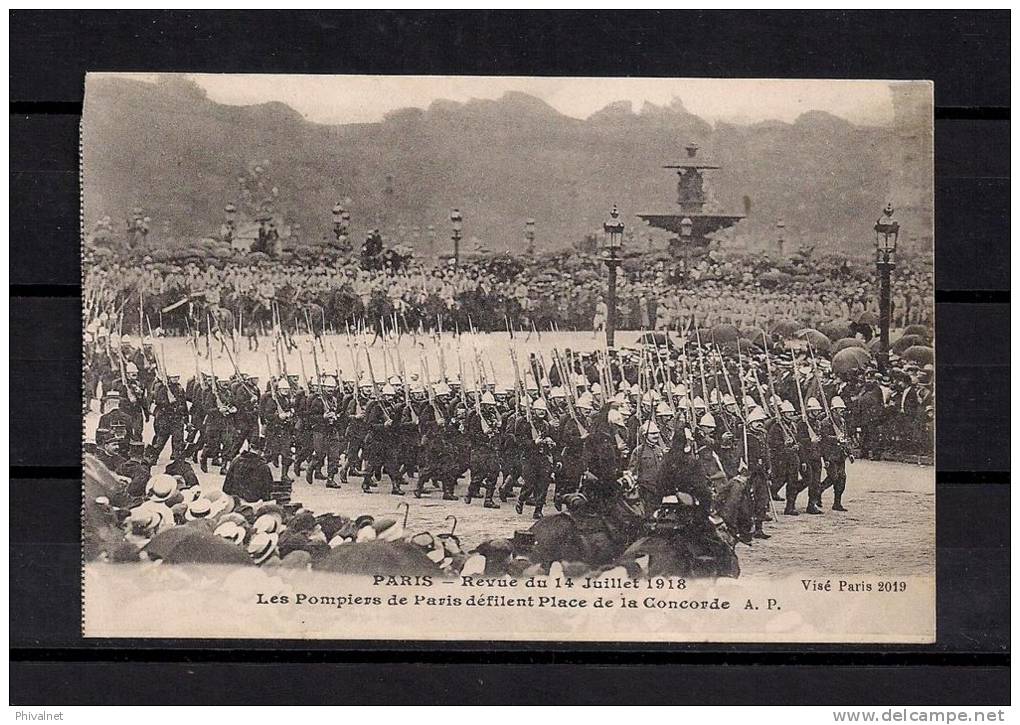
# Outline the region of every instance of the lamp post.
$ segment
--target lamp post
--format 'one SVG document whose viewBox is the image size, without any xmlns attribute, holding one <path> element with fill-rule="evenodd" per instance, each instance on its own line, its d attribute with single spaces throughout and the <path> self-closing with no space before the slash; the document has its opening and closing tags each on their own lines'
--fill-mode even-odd
<svg viewBox="0 0 1020 725">
<path fill-rule="evenodd" d="M 685 217 L 680 221 L 681 241 L 681 246 L 683 254 L 684 264 L 684 273 L 689 275 L 690 265 L 690 257 L 692 241 L 693 226 L 693 222 L 690 217 Z"/>
<path fill-rule="evenodd" d="M 460 242 L 462 238 L 463 217 L 459 210 L 455 208 L 450 211 L 450 219 L 452 226 L 451 238 L 454 245 L 454 264 L 459 267 L 459 260 Z"/>
<path fill-rule="evenodd" d="M 535 230 L 535 220 L 532 218 L 528 218 L 525 222 L 525 230 L 524 234 L 526 242 L 526 253 L 531 256 L 534 252 Z"/>
<path fill-rule="evenodd" d="M 428 225 L 426 229 L 427 237 L 428 251 L 429 257 L 435 256 L 436 238 L 436 231 L 434 225 Z"/>
<path fill-rule="evenodd" d="M 783 219 L 779 219 L 776 224 L 777 238 L 777 259 L 782 259 L 784 254 L 785 234 L 785 223 Z"/>
<path fill-rule="evenodd" d="M 233 203 L 229 203 L 224 206 L 225 221 L 221 229 L 221 237 L 223 241 L 232 243 L 234 239 L 236 230 L 236 207 Z"/>
<path fill-rule="evenodd" d="M 350 249 L 349 238 L 351 216 L 349 212 L 342 203 L 338 202 L 332 209 L 333 221 L 333 229 L 335 238 L 339 247 L 343 249 Z"/>
<path fill-rule="evenodd" d="M 623 242 L 624 224 L 619 218 L 619 212 L 615 204 L 610 213 L 610 219 L 604 223 L 605 240 L 603 249 L 605 254 L 602 258 L 608 269 L 608 291 L 606 329 L 607 347 L 613 347 L 615 334 L 616 302 L 616 282 L 617 268 L 623 263 L 619 256 Z"/>
<path fill-rule="evenodd" d="M 894 210 L 891 204 L 887 204 L 882 214 L 874 226 L 875 234 L 876 264 L 880 285 L 879 303 L 880 315 L 880 338 L 879 365 L 883 371 L 887 368 L 889 352 L 889 331 L 891 319 L 891 273 L 895 266 L 895 255 L 898 243 L 899 223 L 893 218 Z"/>
</svg>

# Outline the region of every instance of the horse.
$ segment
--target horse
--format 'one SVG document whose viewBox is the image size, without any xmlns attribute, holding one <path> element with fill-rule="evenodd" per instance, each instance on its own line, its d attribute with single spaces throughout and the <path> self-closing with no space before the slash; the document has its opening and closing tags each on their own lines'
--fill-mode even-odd
<svg viewBox="0 0 1020 725">
<path fill-rule="evenodd" d="M 564 497 L 569 511 L 544 517 L 535 522 L 529 530 L 534 538 L 534 544 L 529 554 L 529 559 L 546 567 L 555 561 L 581 561 L 593 566 L 601 566 L 613 562 L 624 552 L 627 546 L 640 533 L 643 520 L 640 511 L 625 500 L 621 491 L 604 506 L 597 508 L 593 507 L 583 494 L 569 494 Z"/>
<path fill-rule="evenodd" d="M 582 561 L 592 565 L 612 563 L 641 532 L 643 514 L 639 506 L 630 504 L 617 480 L 625 458 L 621 453 L 618 427 L 608 422 L 609 405 L 605 405 L 593 418 L 591 431 L 586 439 L 582 455 L 584 469 L 588 471 L 581 482 L 581 493 L 563 496 L 568 511 L 539 519 L 530 529 L 535 541 L 529 557 L 534 562 L 547 566 L 553 561 Z"/>
<path fill-rule="evenodd" d="M 630 544 L 614 564 L 628 567 L 646 556 L 645 574 L 650 577 L 666 576 L 692 578 L 714 578 L 719 577 L 738 578 L 740 574 L 739 560 L 735 552 L 736 539 L 730 532 L 728 526 L 715 526 L 702 516 L 692 497 L 681 494 L 676 504 L 664 504 L 653 516 L 647 527 L 648 533 Z"/>
</svg>

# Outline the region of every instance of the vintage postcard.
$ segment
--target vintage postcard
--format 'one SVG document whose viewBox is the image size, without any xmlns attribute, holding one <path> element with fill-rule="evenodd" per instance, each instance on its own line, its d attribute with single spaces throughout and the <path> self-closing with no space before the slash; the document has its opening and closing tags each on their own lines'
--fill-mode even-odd
<svg viewBox="0 0 1020 725">
<path fill-rule="evenodd" d="M 81 129 L 84 341 L 83 630 L 86 637 L 278 638 L 398 640 L 923 643 L 935 641 L 934 327 L 932 86 L 929 82 L 730 79 L 195 75 L 89 74 Z"/>
</svg>

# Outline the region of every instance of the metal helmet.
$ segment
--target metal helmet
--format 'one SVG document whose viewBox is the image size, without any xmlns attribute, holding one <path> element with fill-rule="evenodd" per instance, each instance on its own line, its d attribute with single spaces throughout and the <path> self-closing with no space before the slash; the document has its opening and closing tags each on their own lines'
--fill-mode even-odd
<svg viewBox="0 0 1020 725">
<path fill-rule="evenodd" d="M 747 418 L 747 423 L 751 424 L 759 422 L 763 422 L 767 420 L 767 416 L 762 408 L 755 406 L 749 411 Z"/>
<path fill-rule="evenodd" d="M 642 434 L 647 436 L 652 435 L 657 435 L 660 433 L 660 429 L 654 420 L 650 420 L 641 427 Z"/>
</svg>

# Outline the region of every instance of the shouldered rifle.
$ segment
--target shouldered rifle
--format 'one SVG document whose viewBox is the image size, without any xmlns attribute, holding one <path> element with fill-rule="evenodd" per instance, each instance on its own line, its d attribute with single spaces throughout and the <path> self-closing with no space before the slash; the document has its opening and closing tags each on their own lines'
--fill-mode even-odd
<svg viewBox="0 0 1020 725">
<path fill-rule="evenodd" d="M 748 427 L 746 411 L 744 406 L 745 392 L 745 386 L 743 376 L 742 357 L 738 339 L 737 346 L 738 376 L 738 381 L 740 389 L 740 399 L 737 406 L 738 414 L 742 423 L 743 453 L 743 465 L 748 465 L 747 461 L 748 455 Z M 731 396 L 733 396 L 732 388 L 724 366 L 724 374 L 729 391 Z"/>
<path fill-rule="evenodd" d="M 217 338 L 222 344 L 234 371 L 235 375 L 241 384 L 242 387 L 250 394 L 254 394 L 258 397 L 258 390 L 253 390 L 245 380 L 230 350 L 230 347 L 225 345 L 222 338 L 222 334 L 217 330 Z"/>
<path fill-rule="evenodd" d="M 710 397 L 707 385 L 707 381 L 705 372 L 703 348 L 700 336 L 700 330 L 696 327 L 696 343 L 698 347 L 699 359 L 699 369 L 702 388 L 702 392 L 706 406 L 708 406 Z"/>
<path fill-rule="evenodd" d="M 481 380 L 476 369 L 473 365 L 472 368 L 478 389 L 474 401 L 474 409 L 479 418 L 482 433 L 488 437 L 491 433 L 491 428 L 487 420 L 485 419 L 481 405 Z"/>
<path fill-rule="evenodd" d="M 713 367 L 713 374 L 715 387 L 720 405 L 720 416 L 727 433 L 732 434 L 732 428 L 728 419 L 723 402 L 718 377 L 718 370 Z M 732 398 L 733 394 L 725 367 L 725 363 L 721 351 L 717 345 L 715 345 L 718 357 L 719 367 L 722 369 L 729 393 Z"/>
<path fill-rule="evenodd" d="M 787 446 L 792 445 L 795 441 L 794 437 L 785 423 L 779 404 L 775 401 L 778 397 L 775 391 L 768 347 L 768 342 L 763 331 L 762 333 L 765 355 L 767 378 L 769 387 L 770 399 L 773 403 L 778 423 L 784 435 L 784 439 Z"/>
<path fill-rule="evenodd" d="M 272 367 L 268 350 L 265 353 L 269 375 L 269 389 L 271 397 L 277 406 L 278 410 L 282 411 L 283 407 L 280 403 L 277 393 L 276 382 L 276 376 Z"/>
<path fill-rule="evenodd" d="M 661 352 L 656 344 L 655 349 L 656 356 L 663 379 L 666 392 L 666 398 L 672 409 L 676 410 L 675 400 L 673 394 L 673 389 L 671 377 L 668 373 L 667 368 L 662 359 Z M 668 342 L 668 331 L 665 336 Z"/>
<path fill-rule="evenodd" d="M 690 368 L 687 352 L 687 336 L 685 331 L 682 350 L 683 362 L 683 372 L 688 390 L 687 401 L 688 424 L 684 432 L 692 444 L 693 442 L 693 431 L 698 422 L 696 419 L 696 413 L 693 404 L 694 391 L 693 380 L 693 374 Z"/>
<path fill-rule="evenodd" d="M 218 383 L 214 367 L 214 362 L 212 357 L 211 334 L 211 319 L 207 311 L 207 330 L 206 343 L 211 381 L 211 386 L 218 411 L 225 416 L 229 412 L 221 398 L 218 387 Z"/>
<path fill-rule="evenodd" d="M 387 423 L 392 422 L 392 419 L 384 403 L 383 402 L 381 392 L 375 378 L 371 358 L 366 347 L 366 359 L 372 388 Z"/>
<path fill-rule="evenodd" d="M 362 405 L 360 395 L 360 370 L 357 358 L 358 354 L 356 343 L 352 343 L 351 338 L 349 324 L 347 330 L 347 345 L 355 380 L 354 379 L 353 393 L 355 404 L 355 408 L 353 414 L 357 416 L 361 415 L 361 407 Z"/>
<path fill-rule="evenodd" d="M 816 443 L 821 439 L 811 425 L 807 414 L 801 386 L 796 366 L 796 362 L 794 362 L 792 373 L 797 391 L 801 417 L 808 431 L 809 439 L 812 443 Z"/>
<path fill-rule="evenodd" d="M 398 349 L 397 351 L 397 362 L 399 366 L 399 374 L 403 381 L 403 388 L 405 409 L 409 412 L 410 422 L 417 426 L 419 419 L 415 410 L 410 397 L 409 385 L 409 381 L 403 361 Z"/>
<path fill-rule="evenodd" d="M 569 371 L 565 371 L 562 358 L 556 348 L 552 348 L 552 353 L 557 367 L 561 372 L 561 377 L 565 378 L 566 399 L 567 403 L 568 411 L 582 439 L 586 438 L 588 434 L 586 427 L 581 422 L 576 411 L 576 391 Z"/>
<path fill-rule="evenodd" d="M 300 370 L 301 372 L 302 382 L 307 390 L 310 390 L 311 386 L 309 378 L 306 371 L 302 352 L 301 351 L 299 346 L 297 346 L 297 351 L 298 353 Z"/>
<path fill-rule="evenodd" d="M 513 349 L 510 347 L 510 356 L 515 375 L 516 386 L 519 392 L 521 403 L 523 407 L 526 419 L 529 425 L 532 438 L 534 442 L 538 441 L 540 436 L 532 418 L 530 400 L 526 400 L 527 394 L 520 376 L 519 362 Z"/>
<path fill-rule="evenodd" d="M 838 443 L 851 461 L 854 462 L 849 439 L 846 433 L 833 415 L 818 371 L 817 362 L 812 348 L 809 344 L 809 350 L 811 357 L 813 376 L 818 387 L 819 393 L 826 416 L 833 429 Z"/>
<path fill-rule="evenodd" d="M 331 417 L 335 414 L 331 405 L 326 398 L 323 391 L 323 381 L 314 341 L 311 342 L 311 351 L 318 389 L 318 396 L 324 407 L 324 414 Z"/>
<path fill-rule="evenodd" d="M 138 401 L 128 381 L 126 373 L 126 361 L 119 343 L 117 349 L 117 353 L 122 384 L 129 401 L 133 404 Z M 121 313 L 119 317 L 118 328 L 118 341 L 123 337 L 123 314 Z"/>
<path fill-rule="evenodd" d="M 154 354 L 154 358 L 157 375 L 167 392 L 168 400 L 170 404 L 176 403 L 176 398 L 170 388 L 168 377 L 165 368 L 165 352 L 164 355 L 164 365 L 161 365 L 159 359 Z M 152 336 L 152 331 L 151 324 L 146 315 L 145 320 L 148 327 L 149 336 Z M 162 341 L 161 346 L 162 349 Z"/>
<path fill-rule="evenodd" d="M 420 359 L 424 373 L 425 383 L 425 387 L 429 403 L 433 410 L 437 422 L 442 423 L 446 417 L 440 409 L 437 402 L 434 390 L 431 383 L 431 376 L 427 358 L 423 355 Z"/>
</svg>

